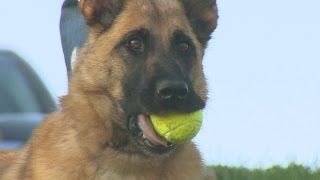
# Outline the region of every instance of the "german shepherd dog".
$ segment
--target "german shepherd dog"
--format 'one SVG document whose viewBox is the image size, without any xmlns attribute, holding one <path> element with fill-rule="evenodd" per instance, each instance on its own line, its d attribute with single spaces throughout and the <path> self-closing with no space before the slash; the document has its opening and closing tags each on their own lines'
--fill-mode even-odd
<svg viewBox="0 0 320 180">
<path fill-rule="evenodd" d="M 215 0 L 79 0 L 79 6 L 89 28 L 88 39 L 77 57 L 76 63 L 70 81 L 68 95 L 61 98 L 61 106 L 60 110 L 46 118 L 34 132 L 32 137 L 23 148 L 15 151 L 4 153 L 0 156 L 0 179 L 9 180 L 82 180 L 100 180 L 104 179 L 119 180 L 195 180 L 203 178 L 204 167 L 199 153 L 194 144 L 190 142 L 183 144 L 174 144 L 167 142 L 156 134 L 149 120 L 149 114 L 160 114 L 170 112 L 191 112 L 204 108 L 207 97 L 206 83 L 203 71 L 202 60 L 207 43 L 217 24 L 217 10 Z"/>
</svg>

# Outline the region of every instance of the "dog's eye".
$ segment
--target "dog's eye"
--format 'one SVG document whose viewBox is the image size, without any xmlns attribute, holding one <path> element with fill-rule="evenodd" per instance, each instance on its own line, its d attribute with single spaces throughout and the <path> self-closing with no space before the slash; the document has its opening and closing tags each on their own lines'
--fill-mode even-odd
<svg viewBox="0 0 320 180">
<path fill-rule="evenodd" d="M 136 50 L 140 50 L 138 51 L 142 50 L 143 46 L 143 44 L 141 40 L 137 38 L 132 38 L 134 39 L 130 39 L 128 42 L 128 47 L 131 49 Z"/>
<path fill-rule="evenodd" d="M 179 51 L 183 52 L 187 52 L 188 51 L 190 47 L 189 43 L 185 42 L 180 42 L 178 45 L 178 47 Z"/>
</svg>

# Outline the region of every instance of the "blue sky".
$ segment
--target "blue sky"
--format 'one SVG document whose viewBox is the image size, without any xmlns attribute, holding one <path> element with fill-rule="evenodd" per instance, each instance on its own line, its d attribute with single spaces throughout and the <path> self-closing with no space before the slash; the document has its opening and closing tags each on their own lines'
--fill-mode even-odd
<svg viewBox="0 0 320 180">
<path fill-rule="evenodd" d="M 267 167 L 275 163 L 285 165 L 290 161 L 294 161 L 309 165 L 320 165 L 320 22 L 320 1 L 316 0 L 299 1 L 295 0 L 246 0 L 240 1 L 218 0 L 220 18 L 218 28 L 209 44 L 204 62 L 210 93 L 210 100 L 205 111 L 204 125 L 200 133 L 195 140 L 203 154 L 205 162 L 210 164 L 243 165 L 250 167 Z M 1 0 L 0 13 L 0 49 L 13 49 L 27 60 L 37 70 L 49 87 L 54 96 L 57 97 L 66 93 L 67 81 L 59 34 L 59 19 L 62 0 L 52 1 L 35 0 L 23 1 L 7 1 Z"/>
</svg>

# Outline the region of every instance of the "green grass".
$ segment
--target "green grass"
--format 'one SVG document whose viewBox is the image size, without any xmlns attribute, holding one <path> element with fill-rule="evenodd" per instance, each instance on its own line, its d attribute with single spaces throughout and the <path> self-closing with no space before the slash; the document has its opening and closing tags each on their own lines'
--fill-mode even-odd
<svg viewBox="0 0 320 180">
<path fill-rule="evenodd" d="M 278 166 L 274 166 L 268 169 L 249 169 L 242 167 L 236 167 L 218 166 L 214 166 L 208 167 L 208 170 L 211 171 L 215 170 L 218 180 L 320 180 L 320 170 L 319 168 L 314 170 L 308 167 L 300 165 L 294 164 L 290 164 L 289 166 L 285 168 Z"/>
</svg>

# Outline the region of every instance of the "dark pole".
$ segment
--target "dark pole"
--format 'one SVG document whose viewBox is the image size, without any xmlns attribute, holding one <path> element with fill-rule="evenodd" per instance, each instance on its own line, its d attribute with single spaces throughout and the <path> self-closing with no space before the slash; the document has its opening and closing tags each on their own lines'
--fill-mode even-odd
<svg viewBox="0 0 320 180">
<path fill-rule="evenodd" d="M 80 48 L 82 47 L 88 33 L 88 30 L 80 10 L 78 6 L 78 1 L 76 0 L 65 0 L 62 6 L 60 22 L 60 32 L 63 51 L 68 74 L 68 77 L 70 77 L 71 71 L 71 60 L 72 54 L 75 48 L 79 49 Z"/>
</svg>

